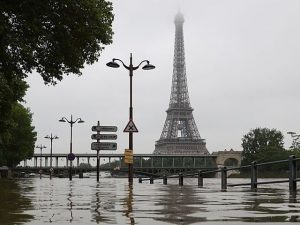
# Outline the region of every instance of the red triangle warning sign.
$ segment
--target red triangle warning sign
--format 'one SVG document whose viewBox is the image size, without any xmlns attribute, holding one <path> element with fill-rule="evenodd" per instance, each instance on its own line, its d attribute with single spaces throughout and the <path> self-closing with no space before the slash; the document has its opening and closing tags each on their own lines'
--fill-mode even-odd
<svg viewBox="0 0 300 225">
<path fill-rule="evenodd" d="M 135 125 L 133 121 L 131 119 L 126 126 L 123 132 L 138 132 L 138 130 Z"/>
</svg>

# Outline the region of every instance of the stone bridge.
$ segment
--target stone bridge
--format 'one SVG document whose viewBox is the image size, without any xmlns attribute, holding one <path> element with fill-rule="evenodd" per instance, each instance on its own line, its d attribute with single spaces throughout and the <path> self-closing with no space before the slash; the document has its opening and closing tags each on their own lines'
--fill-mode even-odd
<svg viewBox="0 0 300 225">
<path fill-rule="evenodd" d="M 233 167 L 237 167 L 241 165 L 242 155 L 242 151 L 235 151 L 232 149 L 228 150 L 230 151 L 225 150 L 223 151 L 214 152 L 211 154 L 217 156 L 216 159 L 216 163 L 218 167 L 221 166 Z"/>
</svg>

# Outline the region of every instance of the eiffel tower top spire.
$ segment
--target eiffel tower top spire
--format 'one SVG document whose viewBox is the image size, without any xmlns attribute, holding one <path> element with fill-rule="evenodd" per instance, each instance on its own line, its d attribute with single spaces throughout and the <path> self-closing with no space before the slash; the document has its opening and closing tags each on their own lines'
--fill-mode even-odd
<svg viewBox="0 0 300 225">
<path fill-rule="evenodd" d="M 169 107 L 167 111 L 167 117 L 160 138 L 156 143 L 155 147 L 154 154 L 209 154 L 206 148 L 205 140 L 201 138 L 194 120 L 192 112 L 193 110 L 190 103 L 187 84 L 185 61 L 184 39 L 183 32 L 183 28 L 184 18 L 182 13 L 178 12 L 174 19 L 175 27 L 175 37 L 174 56 L 173 67 L 172 86 Z"/>
<path fill-rule="evenodd" d="M 174 21 L 175 25 L 175 38 L 174 53 L 173 70 L 172 87 L 169 106 L 169 110 L 176 108 L 180 108 L 191 109 L 188 91 L 187 84 L 186 74 L 185 61 L 184 38 L 183 33 L 183 28 L 184 18 L 182 13 L 178 12 L 176 16 Z"/>
<path fill-rule="evenodd" d="M 174 22 L 175 24 L 178 23 L 183 23 L 184 22 L 184 18 L 183 15 L 179 9 L 177 13 L 178 14 L 176 14 Z"/>
</svg>

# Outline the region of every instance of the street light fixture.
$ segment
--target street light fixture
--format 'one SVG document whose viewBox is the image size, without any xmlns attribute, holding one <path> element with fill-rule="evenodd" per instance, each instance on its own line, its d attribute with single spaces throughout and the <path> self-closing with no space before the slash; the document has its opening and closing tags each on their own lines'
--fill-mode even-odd
<svg viewBox="0 0 300 225">
<path fill-rule="evenodd" d="M 130 62 L 129 66 L 125 65 L 125 64 L 122 60 L 115 58 L 112 59 L 112 61 L 106 64 L 108 67 L 117 68 L 121 66 L 117 63 L 117 61 L 121 63 L 125 69 L 126 69 L 129 71 L 130 83 L 130 98 L 129 117 L 129 121 L 133 121 L 133 116 L 132 97 L 132 81 L 133 71 L 138 69 L 139 68 L 141 64 L 145 63 L 147 64 L 142 67 L 143 70 L 150 70 L 155 68 L 155 66 L 151 64 L 150 63 L 148 60 L 144 60 L 140 62 L 137 66 L 133 66 L 132 61 L 132 53 L 130 53 Z M 133 164 L 128 163 L 128 181 L 131 185 L 133 182 Z M 129 149 L 133 151 L 133 132 L 129 132 Z"/>
<path fill-rule="evenodd" d="M 70 143 L 70 152 L 68 156 L 68 160 L 70 161 L 69 174 L 69 180 L 72 180 L 72 162 L 75 158 L 75 156 L 72 152 L 72 132 L 73 124 L 78 123 L 84 123 L 84 121 L 80 118 L 75 119 L 77 120 L 73 120 L 73 118 L 71 114 L 71 118 L 69 121 L 66 117 L 62 117 L 59 121 L 60 122 L 67 122 L 69 123 L 71 128 Z"/>
<path fill-rule="evenodd" d="M 58 136 L 54 135 L 56 136 L 52 136 L 52 132 L 49 137 L 49 135 L 47 135 L 43 138 L 50 139 L 50 145 L 51 143 L 50 148 L 50 179 L 51 179 L 53 171 L 52 164 L 52 145 L 53 139 L 58 139 Z"/>
</svg>

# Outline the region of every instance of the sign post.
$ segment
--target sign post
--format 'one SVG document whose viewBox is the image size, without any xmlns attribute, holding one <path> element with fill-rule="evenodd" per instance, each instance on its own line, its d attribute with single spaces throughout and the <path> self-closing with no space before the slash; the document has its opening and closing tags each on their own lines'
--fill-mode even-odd
<svg viewBox="0 0 300 225">
<path fill-rule="evenodd" d="M 115 132 L 117 131 L 117 127 L 115 126 L 100 126 L 100 122 L 98 120 L 97 126 L 92 126 L 92 131 L 96 131 L 97 133 L 91 135 L 91 139 L 96 140 L 98 141 L 96 142 L 92 142 L 91 145 L 91 150 L 96 150 L 97 152 L 97 182 L 99 182 L 99 178 L 100 168 L 99 170 L 100 164 L 99 151 L 102 150 L 117 150 L 117 143 L 113 142 L 100 142 L 100 140 L 115 140 L 117 139 L 117 135 L 113 134 L 100 134 L 101 130 L 103 132 Z"/>
</svg>

